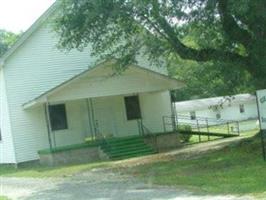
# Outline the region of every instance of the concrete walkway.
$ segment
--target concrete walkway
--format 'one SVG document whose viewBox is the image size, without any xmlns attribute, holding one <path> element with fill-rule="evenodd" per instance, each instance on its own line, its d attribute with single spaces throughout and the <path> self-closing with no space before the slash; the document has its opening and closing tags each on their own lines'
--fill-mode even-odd
<svg viewBox="0 0 266 200">
<path fill-rule="evenodd" d="M 170 187 L 163 187 L 145 184 L 131 177 L 124 176 L 108 171 L 93 170 L 70 178 L 58 179 L 40 179 L 18 178 L 2 178 L 1 182 L 2 190 L 2 194 L 7 196 L 14 200 L 55 200 L 59 199 L 70 200 L 199 200 L 251 200 L 251 197 L 221 196 L 205 196 L 197 195 L 187 191 L 175 189 Z"/>
</svg>

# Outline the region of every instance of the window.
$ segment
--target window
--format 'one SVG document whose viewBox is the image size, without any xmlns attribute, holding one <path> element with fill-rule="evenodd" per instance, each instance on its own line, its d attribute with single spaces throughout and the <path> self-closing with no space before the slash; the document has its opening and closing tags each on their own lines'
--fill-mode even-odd
<svg viewBox="0 0 266 200">
<path fill-rule="evenodd" d="M 221 119 L 221 114 L 219 113 L 216 114 L 216 119 Z"/>
<path fill-rule="evenodd" d="M 196 118 L 196 112 L 195 111 L 191 111 L 190 114 L 190 118 L 191 120 L 195 120 Z"/>
<path fill-rule="evenodd" d="M 126 109 L 127 120 L 129 120 L 140 119 L 141 117 L 141 113 L 139 101 L 139 97 L 137 96 L 129 96 L 124 98 Z"/>
<path fill-rule="evenodd" d="M 244 104 L 240 104 L 239 106 L 240 110 L 240 113 L 244 113 L 245 111 L 245 109 Z"/>
<path fill-rule="evenodd" d="M 50 122 L 52 131 L 63 130 L 68 128 L 67 122 L 66 111 L 65 104 L 59 104 L 57 105 L 51 105 L 49 106 L 49 110 Z"/>
</svg>

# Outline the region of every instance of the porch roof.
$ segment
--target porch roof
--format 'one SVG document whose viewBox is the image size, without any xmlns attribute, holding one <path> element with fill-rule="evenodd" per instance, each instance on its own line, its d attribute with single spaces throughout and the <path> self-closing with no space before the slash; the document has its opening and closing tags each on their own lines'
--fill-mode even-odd
<svg viewBox="0 0 266 200">
<path fill-rule="evenodd" d="M 73 100 L 85 98 L 91 98 L 108 96 L 125 95 L 148 92 L 153 92 L 167 90 L 172 90 L 181 88 L 185 86 L 184 83 L 168 76 L 154 71 L 146 68 L 141 67 L 137 65 L 131 65 L 123 72 L 121 74 L 115 75 L 113 68 L 113 62 L 106 62 L 84 71 L 76 76 L 49 90 L 45 92 L 33 99 L 23 104 L 24 109 L 30 108 L 47 102 L 60 102 L 69 100 Z"/>
</svg>

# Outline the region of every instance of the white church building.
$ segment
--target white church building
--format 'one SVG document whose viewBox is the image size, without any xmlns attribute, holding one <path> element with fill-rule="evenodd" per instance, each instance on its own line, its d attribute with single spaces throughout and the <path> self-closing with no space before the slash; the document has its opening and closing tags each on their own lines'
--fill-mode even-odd
<svg viewBox="0 0 266 200">
<path fill-rule="evenodd" d="M 49 19 L 57 11 L 54 4 L 50 9 L 43 14 L 21 37 L 9 51 L 1 58 L 0 65 L 0 126 L 1 130 L 0 151 L 0 163 L 6 163 L 15 164 L 39 159 L 37 151 L 48 148 L 81 143 L 87 138 L 95 136 L 98 132 L 115 137 L 121 137 L 139 134 L 136 120 L 141 119 L 152 132 L 163 132 L 162 115 L 172 115 L 172 109 L 169 91 L 184 87 L 183 83 L 169 77 L 166 69 L 160 66 L 152 66 L 141 56 L 137 65 L 131 65 L 122 74 L 113 76 L 115 61 L 97 61 L 97 58 L 90 56 L 90 46 L 81 52 L 73 49 L 69 52 L 63 52 L 57 49 L 58 37 L 52 30 Z"/>
</svg>

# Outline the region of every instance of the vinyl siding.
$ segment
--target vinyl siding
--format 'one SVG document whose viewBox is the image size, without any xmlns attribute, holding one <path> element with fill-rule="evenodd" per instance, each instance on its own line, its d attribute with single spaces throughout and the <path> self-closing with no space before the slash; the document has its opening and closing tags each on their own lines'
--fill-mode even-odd
<svg viewBox="0 0 266 200">
<path fill-rule="evenodd" d="M 48 27 L 44 25 L 37 30 L 7 61 L 5 64 L 5 72 L 8 100 L 8 105 L 10 109 L 10 115 L 12 127 L 12 133 L 14 137 L 14 143 L 17 156 L 17 161 L 20 162 L 37 159 L 36 154 L 36 148 L 41 147 L 45 145 L 35 141 L 47 141 L 47 135 L 43 133 L 46 127 L 45 122 L 43 117 L 44 113 L 36 110 L 32 111 L 24 111 L 22 108 L 22 104 L 65 81 L 84 70 L 93 64 L 95 60 L 89 57 L 88 49 L 82 52 L 74 50 L 70 52 L 66 53 L 59 51 L 56 47 L 57 40 L 53 33 L 51 33 Z M 36 127 L 34 125 L 34 121 L 40 121 L 41 125 Z"/>
<path fill-rule="evenodd" d="M 9 112 L 7 104 L 6 92 L 5 85 L 5 81 L 3 73 L 3 69 L 1 70 L 0 71 L 0 124 L 2 139 L 0 142 L 0 164 L 11 164 L 16 163 L 14 148 L 12 135 L 11 132 L 10 120 L 9 116 Z"/>
<path fill-rule="evenodd" d="M 50 28 L 45 23 L 30 36 L 22 46 L 15 51 L 12 56 L 9 57 L 4 66 L 4 75 L 6 78 L 6 87 L 9 111 L 12 128 L 13 140 L 15 148 L 17 162 L 21 162 L 38 159 L 36 152 L 38 150 L 48 146 L 47 132 L 45 122 L 44 111 L 43 106 L 27 111 L 23 110 L 22 105 L 43 93 L 55 87 L 65 81 L 96 64 L 96 58 L 89 57 L 90 47 L 86 48 L 82 52 L 75 50 L 68 52 L 59 51 L 56 46 L 58 40 L 55 34 L 51 32 Z M 64 144 L 71 140 L 74 142 L 80 142 L 83 138 L 83 136 L 79 135 L 73 139 L 71 131 L 67 134 L 57 134 L 58 140 L 60 144 Z M 79 129 L 73 129 L 73 132 L 82 132 L 84 127 L 80 125 Z M 68 141 L 63 141 L 62 137 L 67 140 Z M 166 71 L 161 68 L 160 71 Z"/>
<path fill-rule="evenodd" d="M 228 120 L 236 120 L 240 121 L 245 120 L 257 118 L 258 116 L 256 104 L 256 102 L 247 102 L 249 103 L 244 103 L 245 111 L 244 113 L 240 113 L 239 104 L 235 104 L 229 107 L 226 107 L 220 111 L 221 117 L 221 119 Z M 213 111 L 207 108 L 206 109 L 196 110 L 190 109 L 192 110 L 183 112 L 181 111 L 177 111 L 177 114 L 183 115 L 190 116 L 190 111 L 195 111 L 196 113 L 196 117 L 199 117 L 216 118 L 216 112 Z"/>
<path fill-rule="evenodd" d="M 159 133 L 164 131 L 163 128 L 163 116 L 171 116 L 172 114 L 171 105 L 172 107 L 171 102 L 170 92 L 168 91 L 165 91 L 161 92 L 145 93 L 140 96 L 142 108 L 144 113 L 143 112 L 143 117 L 145 125 L 146 126 L 153 132 L 155 133 Z M 168 131 L 172 131 L 171 127 L 166 127 Z"/>
<path fill-rule="evenodd" d="M 95 118 L 98 122 L 99 127 L 99 131 L 106 135 L 112 135 L 116 137 L 122 137 L 126 136 L 139 134 L 137 120 L 127 120 L 126 115 L 126 110 L 124 100 L 124 96 L 112 96 L 114 97 L 109 97 L 93 98 L 93 105 L 95 114 Z M 171 109 L 170 96 L 168 91 L 163 92 L 155 92 L 139 94 L 139 98 L 142 118 L 144 124 L 151 132 L 155 133 L 159 133 L 163 132 L 163 128 L 162 117 L 171 115 Z"/>
<path fill-rule="evenodd" d="M 64 130 L 54 131 L 53 132 L 56 142 L 56 146 L 63 146 L 73 144 L 77 144 L 82 143 L 84 142 L 86 137 L 90 136 L 89 127 L 89 122 L 87 109 L 86 100 L 82 99 L 84 100 L 69 101 L 65 103 L 66 107 L 66 112 L 67 118 L 68 128 Z"/>
</svg>

